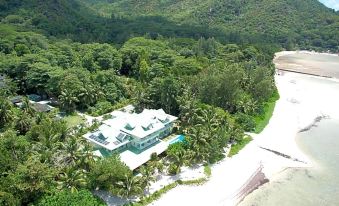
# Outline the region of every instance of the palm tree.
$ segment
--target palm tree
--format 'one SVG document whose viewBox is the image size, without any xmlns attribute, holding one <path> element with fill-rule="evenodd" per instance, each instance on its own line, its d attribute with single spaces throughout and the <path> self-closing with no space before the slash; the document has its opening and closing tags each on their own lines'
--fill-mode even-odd
<svg viewBox="0 0 339 206">
<path fill-rule="evenodd" d="M 156 180 L 154 176 L 154 172 L 155 172 L 153 167 L 151 166 L 143 166 L 140 168 L 140 172 L 142 175 L 142 179 L 143 185 L 145 185 L 147 189 L 148 193 L 149 191 L 149 187 L 152 185 L 150 184 Z"/>
<path fill-rule="evenodd" d="M 93 153 L 93 151 L 92 144 L 91 146 L 88 142 L 84 142 L 82 152 L 80 158 L 80 165 L 87 170 L 88 170 L 91 164 L 95 162 L 96 157 Z"/>
<path fill-rule="evenodd" d="M 70 92 L 66 89 L 64 89 L 59 97 L 60 103 L 62 108 L 68 113 L 70 113 L 74 111 L 76 107 L 76 105 L 79 101 L 78 98 L 74 96 L 74 94 Z"/>
<path fill-rule="evenodd" d="M 79 139 L 74 136 L 71 136 L 67 138 L 66 141 L 62 142 L 59 143 L 60 147 L 59 153 L 59 157 L 61 161 L 64 165 L 70 165 L 74 166 L 79 163 L 80 163 L 80 160 L 83 155 L 83 145 L 82 143 L 83 139 Z"/>
<path fill-rule="evenodd" d="M 86 87 L 81 90 L 78 96 L 79 101 L 82 108 L 84 108 L 88 106 L 96 103 L 98 99 L 105 95 L 103 93 L 97 86 L 93 85 L 86 85 Z"/>
<path fill-rule="evenodd" d="M 60 139 L 61 141 L 65 140 L 66 136 L 71 133 L 71 132 L 67 125 L 65 121 L 53 121 L 52 124 L 53 124 L 55 128 L 55 131 L 58 135 L 59 133 Z"/>
<path fill-rule="evenodd" d="M 89 105 L 90 103 L 91 105 L 92 99 L 92 93 L 90 88 L 92 87 L 90 86 L 86 87 L 88 88 L 81 88 L 80 92 L 79 90 L 78 99 L 80 104 L 79 105 L 81 109 L 83 109 Z"/>
<path fill-rule="evenodd" d="M 39 112 L 35 114 L 35 122 L 36 124 L 40 124 L 43 120 L 44 119 L 46 114 L 44 113 Z"/>
<path fill-rule="evenodd" d="M 29 116 L 28 116 L 26 112 L 23 112 L 18 118 L 17 122 L 16 120 L 16 124 L 15 126 L 19 133 L 19 134 L 23 135 L 27 133 L 31 127 L 31 120 Z"/>
<path fill-rule="evenodd" d="M 150 161 L 148 163 L 149 166 L 157 170 L 157 172 L 161 172 L 163 171 L 163 167 L 164 167 L 163 163 L 158 156 L 157 153 L 152 153 L 150 159 Z"/>
<path fill-rule="evenodd" d="M 57 181 L 58 187 L 58 189 L 70 189 L 72 193 L 77 192 L 79 187 L 80 188 L 87 186 L 88 183 L 86 173 L 85 175 L 85 171 L 81 170 L 68 169 L 66 172 L 59 175 L 59 180 Z"/>
<path fill-rule="evenodd" d="M 25 97 L 22 102 L 21 109 L 22 107 L 23 112 L 25 112 L 25 113 L 30 115 L 33 116 L 35 112 L 34 111 L 33 106 L 32 108 L 32 104 L 27 97 Z"/>
<path fill-rule="evenodd" d="M 2 127 L 6 124 L 10 122 L 13 118 L 12 103 L 7 100 L 3 98 L 1 98 L 0 101 L 0 127 Z"/>
<path fill-rule="evenodd" d="M 252 114 L 254 113 L 256 108 L 257 108 L 257 102 L 249 95 L 242 94 L 237 102 L 237 111 L 242 112 L 246 114 Z"/>
<path fill-rule="evenodd" d="M 179 96 L 177 101 L 179 102 L 180 116 L 179 115 L 182 124 L 188 124 L 186 125 L 192 124 L 194 114 L 198 113 L 197 112 L 197 103 L 195 100 L 194 94 L 187 88 L 188 86 L 189 85 L 185 85 L 186 89 L 184 89 L 183 94 L 180 96 Z"/>
<path fill-rule="evenodd" d="M 191 150 L 194 152 L 194 156 L 193 160 L 196 161 L 205 161 L 209 158 L 208 157 L 209 152 L 212 148 L 210 144 L 212 135 L 210 135 L 210 134 L 205 127 L 206 126 L 198 126 L 190 129 L 190 132 L 188 140 L 189 140 Z"/>
<path fill-rule="evenodd" d="M 178 174 L 181 170 L 181 168 L 184 164 L 188 163 L 187 160 L 188 159 L 187 156 L 186 152 L 183 148 L 182 150 L 176 150 L 176 152 L 170 155 L 169 156 L 170 160 L 176 167 L 176 172 L 174 173 Z"/>
<path fill-rule="evenodd" d="M 140 177 L 126 174 L 124 180 L 116 183 L 119 188 L 118 194 L 123 197 L 128 198 L 132 196 L 134 196 L 142 194 L 143 191 L 142 186 L 142 182 Z"/>
<path fill-rule="evenodd" d="M 37 143 L 33 145 L 32 150 L 33 150 L 32 153 L 39 157 L 40 161 L 48 164 L 60 166 L 60 165 L 57 164 L 58 160 L 57 162 L 56 154 L 58 150 L 59 146 L 57 142 L 49 143 L 48 146 L 44 142 L 47 142 L 48 140 L 49 139 L 54 139 L 53 136 L 52 138 L 45 138 L 44 137 L 43 142 L 38 142 Z"/>
<path fill-rule="evenodd" d="M 200 111 L 199 109 L 199 114 L 197 114 L 196 118 L 198 123 L 197 126 L 205 126 L 209 132 L 213 132 L 219 127 L 220 123 L 221 123 L 219 118 L 217 117 L 216 112 L 212 109 L 201 109 Z"/>
<path fill-rule="evenodd" d="M 44 120 L 41 125 L 39 125 L 34 129 L 38 130 L 34 132 L 37 134 L 36 140 L 37 140 L 35 144 L 33 146 L 33 152 L 37 154 L 40 158 L 40 161 L 45 162 L 52 164 L 56 163 L 55 162 L 55 159 L 57 152 L 60 147 L 59 143 L 61 139 L 61 135 L 58 130 L 58 125 L 55 125 L 55 122 L 49 119 Z"/>
</svg>

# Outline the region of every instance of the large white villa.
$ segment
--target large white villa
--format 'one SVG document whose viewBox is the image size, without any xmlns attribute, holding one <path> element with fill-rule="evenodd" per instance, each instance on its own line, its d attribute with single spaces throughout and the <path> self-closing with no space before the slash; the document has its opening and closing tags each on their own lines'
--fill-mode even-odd
<svg viewBox="0 0 339 206">
<path fill-rule="evenodd" d="M 142 113 L 137 113 L 122 111 L 115 111 L 111 113 L 112 117 L 110 119 L 103 121 L 101 126 L 94 132 L 85 134 L 84 137 L 88 140 L 93 143 L 96 149 L 95 154 L 98 156 L 107 156 L 115 152 L 119 153 L 122 161 L 133 170 L 148 161 L 152 153 L 160 154 L 166 150 L 172 141 L 162 141 L 162 139 L 168 136 L 172 133 L 172 129 L 177 117 L 165 113 L 162 109 L 154 110 L 145 109 Z"/>
</svg>

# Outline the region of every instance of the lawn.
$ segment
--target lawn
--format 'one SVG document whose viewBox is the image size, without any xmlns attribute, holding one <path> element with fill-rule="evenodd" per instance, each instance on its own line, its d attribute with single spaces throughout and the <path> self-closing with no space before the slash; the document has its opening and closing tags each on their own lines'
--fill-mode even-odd
<svg viewBox="0 0 339 206">
<path fill-rule="evenodd" d="M 74 127 L 80 124 L 85 122 L 86 121 L 85 118 L 80 116 L 76 114 L 72 114 L 74 115 L 65 116 L 63 120 L 65 121 L 69 129 L 70 128 Z"/>
<path fill-rule="evenodd" d="M 246 137 L 240 141 L 235 144 L 231 146 L 231 149 L 228 155 L 228 157 L 231 157 L 237 154 L 238 154 L 238 152 L 242 149 L 251 141 L 252 141 L 252 138 L 248 136 Z"/>
<path fill-rule="evenodd" d="M 275 93 L 265 105 L 264 109 L 264 113 L 255 117 L 254 118 L 256 126 L 255 129 L 254 133 L 258 134 L 262 132 L 269 122 L 273 114 L 276 103 L 276 101 L 280 98 L 278 93 Z"/>
</svg>

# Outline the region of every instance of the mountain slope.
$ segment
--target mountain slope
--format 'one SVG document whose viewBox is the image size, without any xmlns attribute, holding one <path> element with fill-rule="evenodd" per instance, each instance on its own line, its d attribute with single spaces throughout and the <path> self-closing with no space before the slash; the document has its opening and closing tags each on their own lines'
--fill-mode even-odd
<svg viewBox="0 0 339 206">
<path fill-rule="evenodd" d="M 111 15 L 127 17 L 152 16 L 163 16 L 179 24 L 185 24 L 206 25 L 212 28 L 221 28 L 224 30 L 229 30 L 250 33 L 256 33 L 263 34 L 275 37 L 280 43 L 293 44 L 297 42 L 303 45 L 308 45 L 321 46 L 334 49 L 337 48 L 339 41 L 339 13 L 326 7 L 316 0 L 305 0 L 301 1 L 289 0 L 228 0 L 224 1 L 208 0 L 164 0 L 160 1 L 156 0 L 147 0 L 143 1 L 137 0 L 85 0 L 89 6 L 90 6 L 100 14 L 106 16 Z"/>
<path fill-rule="evenodd" d="M 28 29 L 37 28 L 51 35 L 65 37 L 84 42 L 96 41 L 122 43 L 131 37 L 149 34 L 153 37 L 160 35 L 168 37 L 188 37 L 192 38 L 213 37 L 224 43 L 235 43 L 242 44 L 257 43 L 261 44 L 268 43 L 278 43 L 288 49 L 310 49 L 321 48 L 337 51 L 339 43 L 339 13 L 327 8 L 316 0 L 227 0 L 223 1 L 211 0 L 101 0 L 26 0 L 22 1 L 14 0 L 0 3 L 2 22 L 13 21 L 13 14 L 18 15 L 26 20 Z"/>
<path fill-rule="evenodd" d="M 25 27 L 29 30 L 35 28 L 51 35 L 72 38 L 76 36 L 77 40 L 91 41 L 98 40 L 97 36 L 105 30 L 104 23 L 106 19 L 98 16 L 89 8 L 83 5 L 83 3 L 76 0 L 22 0 L 24 1 L 17 0 L 0 2 L 0 7 L 3 12 L 1 12 L 2 22 L 14 24 Z M 103 36 L 103 41 L 107 40 Z"/>
</svg>

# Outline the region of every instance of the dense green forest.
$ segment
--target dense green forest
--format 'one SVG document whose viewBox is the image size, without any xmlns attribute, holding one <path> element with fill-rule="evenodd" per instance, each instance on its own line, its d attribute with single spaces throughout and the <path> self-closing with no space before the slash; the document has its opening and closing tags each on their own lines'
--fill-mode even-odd
<svg viewBox="0 0 339 206">
<path fill-rule="evenodd" d="M 14 0 L 10 1 L 2 1 L 0 5 L 2 22 L 6 22 L 18 24 L 29 30 L 36 29 L 44 32 L 49 35 L 65 37 L 82 42 L 112 42 L 120 44 L 132 37 L 147 34 L 155 38 L 159 35 L 167 37 L 186 37 L 198 39 L 202 36 L 206 38 L 213 37 L 223 43 L 252 44 L 277 44 L 288 49 L 316 49 L 337 51 L 339 43 L 338 35 L 339 13 L 327 8 L 316 0 L 295 1 L 291 0 L 278 1 L 274 0 L 230 0 L 221 2 L 213 0 L 204 1 L 200 0 L 196 1 L 188 0 L 181 1 L 167 0 L 162 1 L 152 0 L 143 1 L 133 0 L 120 0 L 116 1 L 104 0 L 59 0 L 55 1 L 49 0 L 45 1 L 33 0 Z"/>
<path fill-rule="evenodd" d="M 13 0 L 0 2 L 0 157 L 0 205 L 105 205 L 102 201 L 92 195 L 90 191 L 101 189 L 123 197 L 143 197 L 157 174 L 178 174 L 182 166 L 214 163 L 224 158 L 224 147 L 243 143 L 244 131 L 254 131 L 267 111 L 278 97 L 274 80 L 275 69 L 272 60 L 275 52 L 284 48 L 316 48 L 336 51 L 338 47 L 338 14 L 314 1 L 227 1 L 220 3 L 216 1 L 126 1 Z M 180 118 L 175 132 L 186 135 L 185 142 L 172 145 L 166 153 L 160 157 L 153 155 L 150 161 L 136 171 L 131 171 L 120 160 L 118 154 L 104 159 L 96 157 L 92 154 L 93 147 L 81 136 L 87 132 L 95 129 L 98 124 L 90 126 L 83 124 L 71 126 L 60 115 L 71 116 L 79 111 L 94 116 L 102 115 L 128 104 L 133 104 L 139 112 L 144 108 L 161 109 Z M 30 94 L 37 94 L 44 98 L 57 100 L 56 109 L 48 113 L 35 112 L 31 102 L 25 97 Z M 19 108 L 11 102 L 18 94 L 24 97 L 22 104 Z"/>
<path fill-rule="evenodd" d="M 68 189 L 73 191 L 98 188 L 111 191 L 115 194 L 126 196 L 141 194 L 152 179 L 149 174 L 154 174 L 162 160 L 157 159 L 149 163 L 146 170 L 147 179 L 133 179 L 132 172 L 115 157 L 95 161 L 91 147 L 81 136 L 90 129 L 85 126 L 69 128 L 65 121 L 54 118 L 58 110 L 71 114 L 78 110 L 94 115 L 101 115 L 128 103 L 136 105 L 138 109 L 149 108 L 162 108 L 168 113 L 179 116 L 181 120 L 179 132 L 187 135 L 187 144 L 177 145 L 168 151 L 166 172 L 173 174 L 180 172 L 180 166 L 198 163 L 212 163 L 223 158 L 223 149 L 228 143 L 242 140 L 244 130 L 252 131 L 255 127 L 254 116 L 263 114 L 265 105 L 275 92 L 275 87 L 273 78 L 274 68 L 271 62 L 274 51 L 267 50 L 265 53 L 252 46 L 238 46 L 234 44 L 222 45 L 214 39 L 162 38 L 152 40 L 149 36 L 132 38 L 118 49 L 111 45 L 95 43 L 85 44 L 64 40 L 51 39 L 34 32 L 23 32 L 17 27 L 2 24 L 1 29 L 1 37 L 0 70 L 4 77 L 1 93 L 0 124 L 1 132 L 0 145 L 1 159 L 0 194 L 4 205 L 14 205 L 54 201 L 58 198 L 52 195 Z M 27 98 L 20 108 L 13 106 L 9 99 L 16 95 L 38 94 L 50 98 L 56 98 L 60 101 L 57 111 L 48 114 L 35 112 Z M 125 190 L 124 186 L 129 181 L 136 181 L 141 189 Z M 92 197 L 87 197 L 93 201 L 97 201 Z"/>
<path fill-rule="evenodd" d="M 180 25 L 201 25 L 208 26 L 209 30 L 217 31 L 219 38 L 225 41 L 248 42 L 259 41 L 263 42 L 269 40 L 273 42 L 278 42 L 282 45 L 291 49 L 295 47 L 305 48 L 316 47 L 324 47 L 330 49 L 338 49 L 338 14 L 333 10 L 327 8 L 319 2 L 315 0 L 307 0 L 303 1 L 287 0 L 282 1 L 270 0 L 230 0 L 226 1 L 204 0 L 185 0 L 181 1 L 165 0 L 161 1 L 153 0 L 142 1 L 132 0 L 120 0 L 116 1 L 104 0 L 95 1 L 91 0 L 86 0 L 90 6 L 98 10 L 100 15 L 124 18 L 132 17 L 137 18 L 151 16 L 161 16 Z M 250 37 L 257 36 L 255 40 Z M 221 37 L 224 35 L 230 35 L 227 37 Z"/>
</svg>

